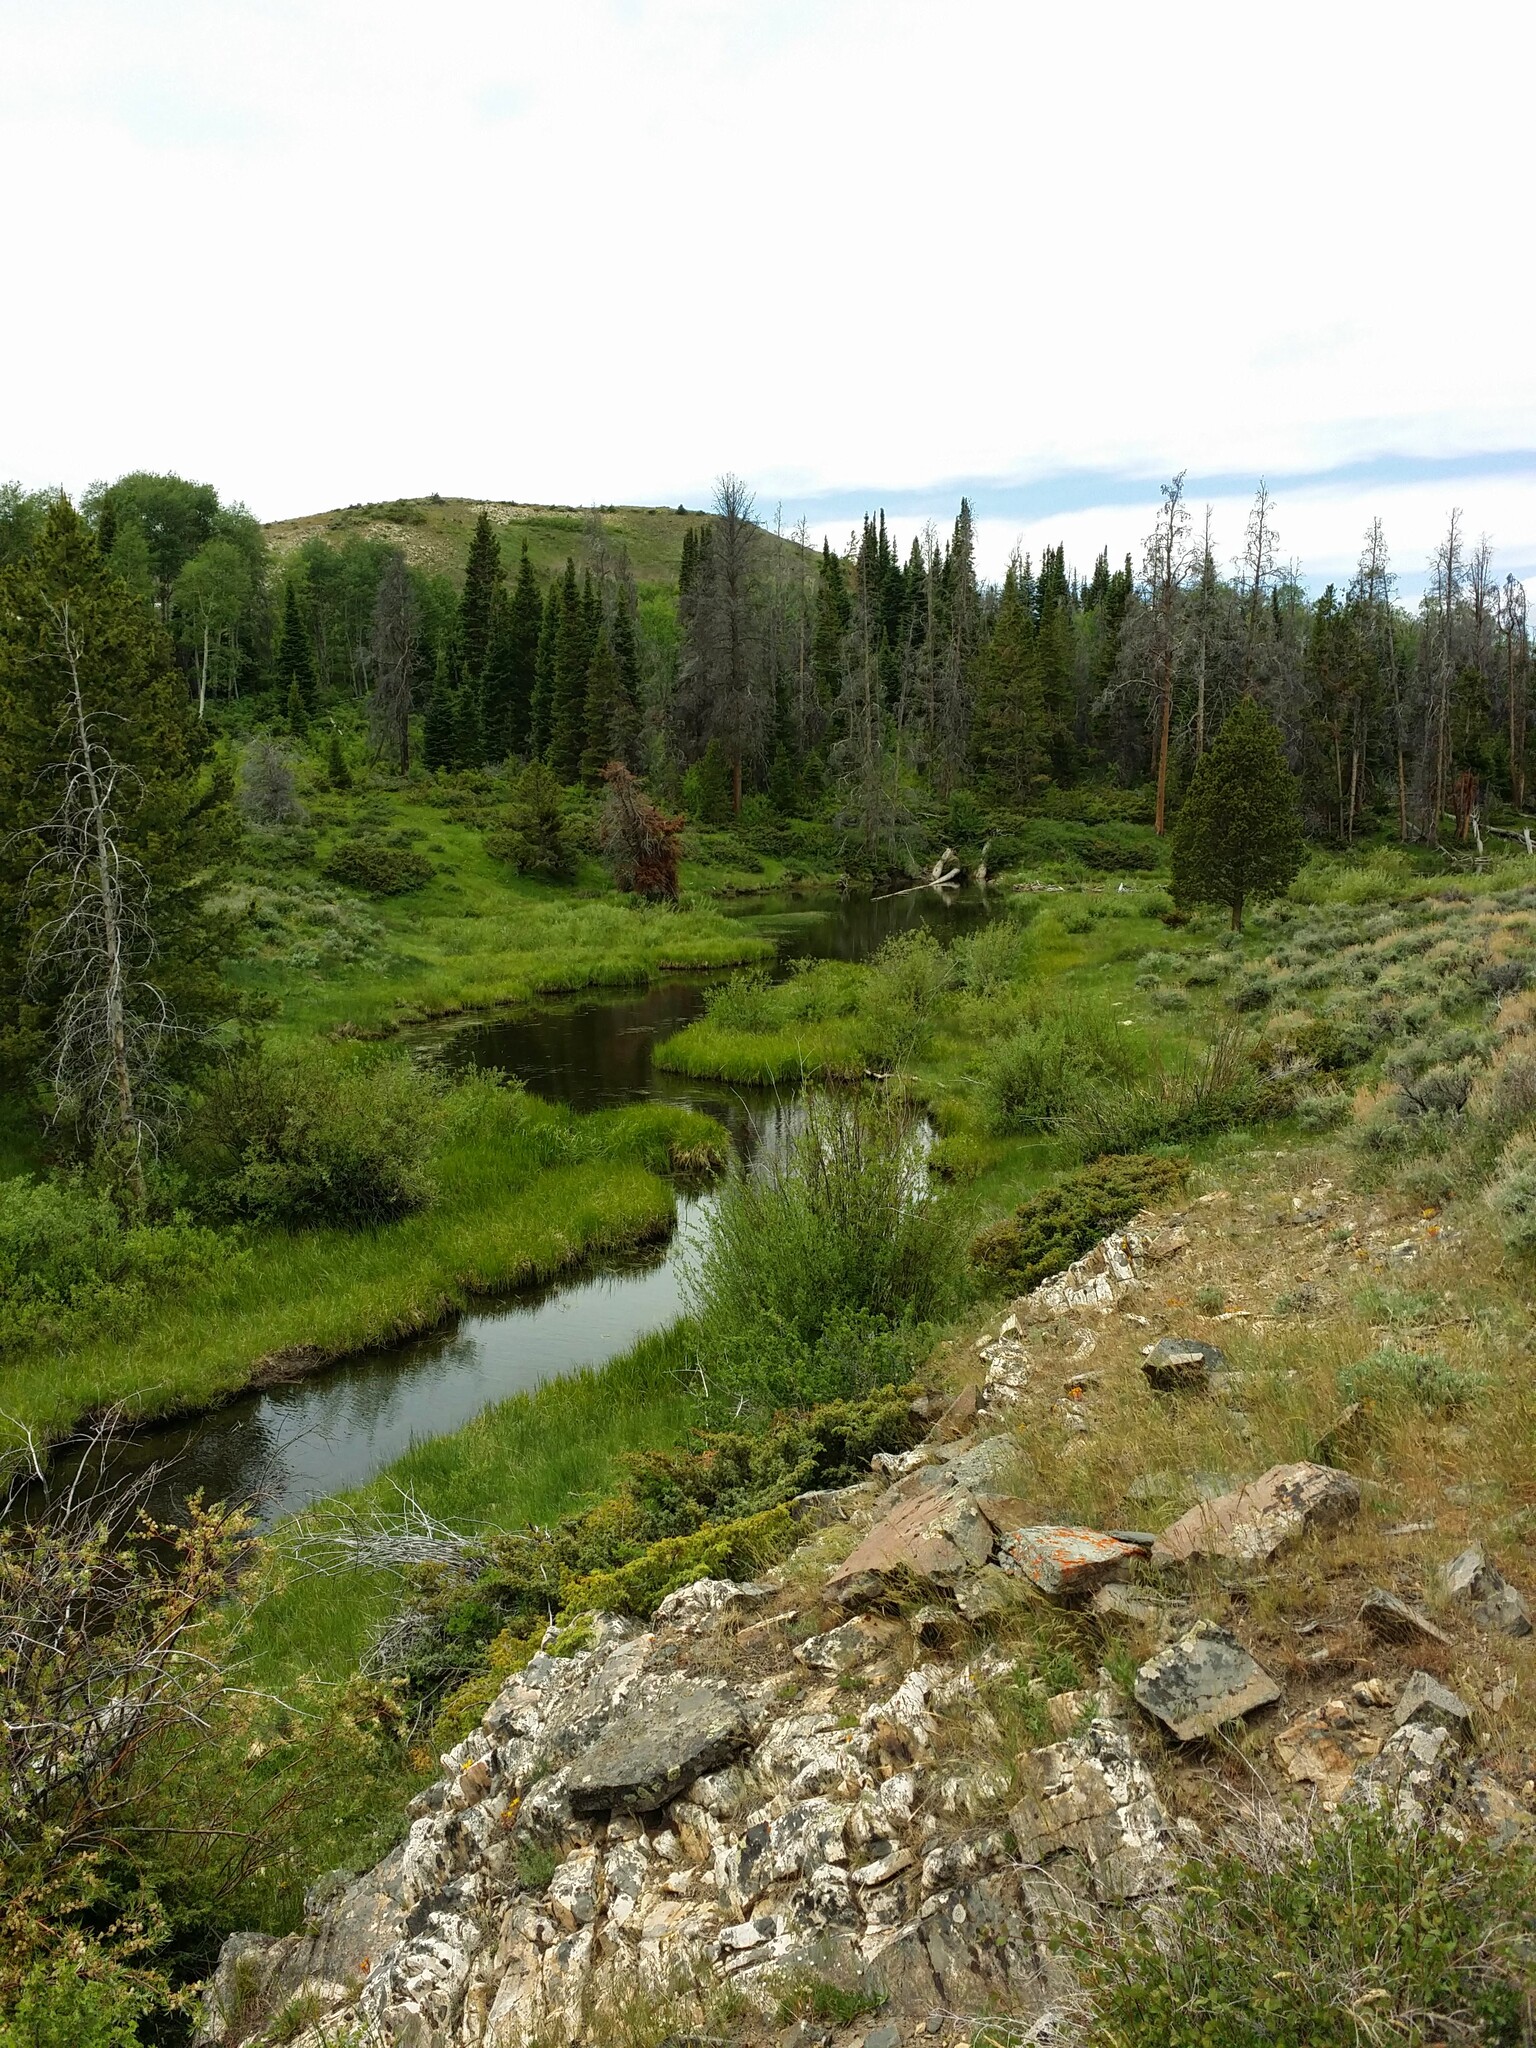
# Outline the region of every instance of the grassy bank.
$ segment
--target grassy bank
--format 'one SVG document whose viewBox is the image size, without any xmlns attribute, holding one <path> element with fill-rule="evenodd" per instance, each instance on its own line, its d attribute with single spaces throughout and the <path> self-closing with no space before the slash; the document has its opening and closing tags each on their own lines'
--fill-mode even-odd
<svg viewBox="0 0 1536 2048">
<path fill-rule="evenodd" d="M 225 899 L 244 921 L 248 947 L 231 975 L 287 1035 L 342 1029 L 377 1035 L 413 1023 L 559 992 L 640 984 L 669 972 L 719 967 L 767 959 L 772 949 L 711 906 L 666 910 L 596 892 L 604 883 L 595 865 L 585 887 L 524 879 L 486 850 L 484 830 L 500 809 L 493 793 L 440 792 L 441 805 L 428 788 L 338 794 L 320 789 L 305 792 L 306 824 L 247 835 L 240 870 Z M 325 867 L 339 845 L 360 839 L 427 863 L 428 878 L 401 894 L 367 897 L 327 877 Z"/>
<path fill-rule="evenodd" d="M 695 1112 L 660 1103 L 581 1117 L 513 1090 L 496 1091 L 471 1128 L 455 1130 L 432 1163 L 439 1193 L 430 1208 L 373 1230 L 256 1231 L 221 1267 L 151 1308 L 130 1329 L 112 1328 L 72 1348 L 39 1346 L 0 1364 L 1 1443 L 14 1453 L 26 1428 L 42 1443 L 60 1436 L 84 1416 L 119 1401 L 136 1417 L 161 1416 L 217 1403 L 289 1359 L 299 1369 L 432 1327 L 475 1297 L 549 1278 L 593 1254 L 664 1235 L 674 1216 L 674 1190 L 665 1175 L 676 1152 L 720 1148 L 719 1126 Z"/>
</svg>

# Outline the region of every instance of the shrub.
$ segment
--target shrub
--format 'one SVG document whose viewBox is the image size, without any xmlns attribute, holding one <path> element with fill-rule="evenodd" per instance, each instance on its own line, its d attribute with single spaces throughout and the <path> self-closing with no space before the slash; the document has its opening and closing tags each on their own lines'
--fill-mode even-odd
<svg viewBox="0 0 1536 2048">
<path fill-rule="evenodd" d="M 1496 1218 L 1501 1240 L 1510 1251 L 1523 1256 L 1536 1252 L 1536 1148 L 1528 1141 L 1508 1146 L 1483 1197 Z"/>
<path fill-rule="evenodd" d="M 325 863 L 324 873 L 336 882 L 374 896 L 389 896 L 413 891 L 432 879 L 435 870 L 425 856 L 366 837 L 344 840 L 335 847 Z"/>
<path fill-rule="evenodd" d="M 976 932 L 955 942 L 950 951 L 953 970 L 961 986 L 969 992 L 983 998 L 996 997 L 1020 976 L 1024 963 L 1028 939 L 1018 917 L 996 916 Z"/>
<path fill-rule="evenodd" d="M 899 1066 L 909 1062 L 924 1041 L 940 999 L 954 974 L 950 956 L 926 928 L 918 928 L 889 939 L 876 955 L 868 977 L 863 1006 L 870 1024 L 872 1054 Z"/>
<path fill-rule="evenodd" d="M 1157 1207 L 1174 1199 L 1183 1186 L 1186 1169 L 1183 1161 L 1144 1155 L 1105 1158 L 1062 1178 L 1024 1200 L 1011 1217 L 982 1231 L 973 1241 L 970 1255 L 975 1266 L 989 1278 L 1023 1291 L 1070 1264 L 1105 1234 L 1144 1208 Z"/>
<path fill-rule="evenodd" d="M 1247 1856 L 1227 1853 L 1191 1870 L 1159 1915 L 1077 1924 L 1067 1941 L 1093 1997 L 1095 2017 L 1086 2037 L 1093 2048 L 1344 2048 L 1385 2048 L 1389 2043 L 1482 2042 L 1493 2048 L 1519 2048 L 1535 1991 L 1536 1871 L 1529 1849 L 1505 1850 L 1429 1827 L 1405 1829 L 1372 1810 L 1348 1814 L 1300 1843 Z"/>
<path fill-rule="evenodd" d="M 686 1286 L 701 1323 L 703 1372 L 712 1395 L 756 1407 L 801 1406 L 899 1381 L 913 1364 L 914 1331 L 949 1300 L 958 1264 L 958 1224 L 952 1196 L 928 1191 L 911 1110 L 887 1094 L 809 1095 L 802 1126 L 783 1151 L 732 1178 L 721 1193 L 715 1226 L 694 1258 Z"/>
<path fill-rule="evenodd" d="M 1182 1142 L 1226 1130 L 1258 1113 L 1258 1079 L 1237 1035 L 1229 1032 L 1203 1053 L 1189 1052 L 1172 1068 L 1157 1061 L 1132 1079 L 1081 1092 L 1058 1120 L 1057 1127 L 1083 1158 L 1141 1151 L 1154 1144 Z"/>
<path fill-rule="evenodd" d="M 1249 975 L 1234 986 L 1227 998 L 1230 1008 L 1240 1012 L 1254 1011 L 1265 1008 L 1274 1000 L 1275 986 L 1273 978 L 1260 972 Z"/>
<path fill-rule="evenodd" d="M 1453 1413 L 1472 1404 L 1488 1384 L 1482 1375 L 1452 1366 L 1441 1352 L 1413 1352 L 1391 1343 L 1340 1371 L 1338 1378 L 1339 1395 L 1346 1403 L 1365 1399 L 1387 1407 L 1416 1407 L 1429 1414 Z"/>
<path fill-rule="evenodd" d="M 151 1298 L 172 1291 L 240 1254 L 217 1235 L 178 1216 L 165 1224 L 127 1221 L 109 1198 L 73 1180 L 18 1177 L 0 1182 L 0 1349 L 36 1339 L 75 1342 L 110 1319 L 121 1327 Z"/>
<path fill-rule="evenodd" d="M 240 764 L 239 803 L 247 822 L 262 827 L 279 827 L 303 823 L 307 814 L 298 798 L 295 772 L 292 759 L 288 752 L 269 738 L 259 736 L 247 748 Z"/>
<path fill-rule="evenodd" d="M 1351 1099 L 1340 1090 L 1313 1092 L 1299 1096 L 1295 1104 L 1295 1113 L 1300 1130 L 1310 1135 L 1322 1135 L 1337 1129 L 1349 1121 L 1351 1113 Z"/>
<path fill-rule="evenodd" d="M 209 1216 L 291 1228 L 324 1225 L 358 1228 L 384 1223 L 426 1205 L 433 1192 L 426 1160 L 443 1124 L 444 1094 L 436 1079 L 405 1057 L 318 1047 L 284 1053 L 250 1046 L 227 1063 L 213 1078 L 192 1119 L 186 1154 L 199 1182 L 198 1203 Z"/>
<path fill-rule="evenodd" d="M 0 2014 L 0 2048 L 136 2048 L 141 2039 L 137 2022 L 162 2001 L 139 1974 L 94 1957 L 92 1974 L 83 1973 L 73 1958 L 61 1957 L 31 1966 L 7 2011 Z"/>
<path fill-rule="evenodd" d="M 1112 1078 L 1126 1079 L 1135 1071 L 1139 1049 L 1103 1010 L 1073 1009 L 1052 1010 L 1022 1025 L 981 1063 L 979 1079 L 988 1129 L 999 1135 L 1050 1128 L 1087 1086 Z"/>
<path fill-rule="evenodd" d="M 1313 1017 L 1295 1033 L 1296 1051 L 1323 1072 L 1342 1071 L 1369 1058 L 1375 1040 L 1367 1024 L 1355 1020 L 1345 1021 L 1327 1017 Z"/>
</svg>

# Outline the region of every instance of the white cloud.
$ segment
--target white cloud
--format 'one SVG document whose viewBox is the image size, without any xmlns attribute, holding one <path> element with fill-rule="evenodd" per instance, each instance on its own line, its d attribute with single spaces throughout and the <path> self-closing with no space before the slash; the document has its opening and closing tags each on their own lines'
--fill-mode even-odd
<svg viewBox="0 0 1536 2048">
<path fill-rule="evenodd" d="M 1363 455 L 1536 448 L 1536 400 L 1527 347 L 1533 304 L 1519 243 L 1527 145 L 1515 98 L 1536 54 L 1536 9 L 1474 0 L 1446 36 L 1443 10 L 1300 4 L 1284 17 L 1200 3 L 1171 19 L 1147 8 L 855 0 L 765 7 L 750 0 L 566 0 L 555 9 L 437 0 L 11 0 L 0 12 L 0 170 L 6 178 L 11 302 L 0 345 L 4 469 L 76 485 L 139 463 L 207 476 L 266 515 L 427 489 L 561 500 L 701 500 L 719 468 L 748 474 L 764 499 L 964 477 L 1036 477 L 1083 468 L 1146 474 L 1318 471 Z M 1283 508 L 1283 539 L 1310 564 L 1344 560 L 1381 493 L 1312 490 Z M 1524 486 L 1461 492 L 1471 524 L 1536 561 Z M 1144 513 L 1042 521 L 1055 535 L 1137 544 Z M 1402 483 L 1401 561 L 1423 554 L 1442 515 Z"/>
</svg>

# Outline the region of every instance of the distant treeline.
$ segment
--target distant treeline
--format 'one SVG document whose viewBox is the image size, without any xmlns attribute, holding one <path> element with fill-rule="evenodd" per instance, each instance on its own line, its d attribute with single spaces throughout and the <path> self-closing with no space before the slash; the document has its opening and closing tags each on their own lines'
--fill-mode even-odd
<svg viewBox="0 0 1536 2048">
<path fill-rule="evenodd" d="M 1368 826 L 1418 840 L 1479 829 L 1494 804 L 1522 810 L 1528 784 L 1530 652 L 1523 587 L 1452 514 L 1417 609 L 1399 605 L 1381 522 L 1372 522 L 1350 581 L 1309 598 L 1294 564 L 1281 564 L 1273 501 L 1261 484 L 1236 559 L 1219 561 L 1208 512 L 1197 530 L 1177 479 L 1165 488 L 1139 564 L 1100 556 L 1085 576 L 1049 547 L 1037 563 L 1016 553 L 1000 586 L 979 579 L 967 503 L 946 538 L 930 527 L 901 560 L 880 513 L 867 518 L 840 554 L 764 528 L 740 479 L 722 477 L 713 510 L 685 533 L 675 586 L 640 585 L 594 513 L 563 573 L 542 580 L 482 512 L 462 582 L 416 568 L 387 539 L 315 537 L 274 559 L 253 516 L 206 485 L 140 472 L 89 492 L 81 505 L 111 566 L 171 630 L 190 694 L 273 724 L 308 724 L 347 700 L 366 703 L 376 748 L 394 767 L 452 771 L 538 757 L 566 784 L 595 783 L 609 759 L 623 760 L 661 797 L 719 824 L 748 805 L 833 819 L 860 860 L 889 864 L 957 793 L 1003 813 L 1030 811 L 1084 782 L 1151 789 L 1159 827 L 1233 703 L 1253 695 L 1280 724 L 1313 832 L 1347 842 Z M 23 549 L 49 498 L 0 487 L 0 564 Z"/>
</svg>

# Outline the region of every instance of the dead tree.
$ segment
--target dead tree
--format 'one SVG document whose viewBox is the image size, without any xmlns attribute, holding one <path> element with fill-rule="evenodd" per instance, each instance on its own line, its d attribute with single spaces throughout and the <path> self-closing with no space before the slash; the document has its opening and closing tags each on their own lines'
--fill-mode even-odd
<svg viewBox="0 0 1536 2048">
<path fill-rule="evenodd" d="M 1242 685 L 1246 693 L 1254 683 L 1253 662 L 1266 593 L 1275 573 L 1277 539 L 1272 520 L 1272 504 L 1266 485 L 1261 478 L 1246 529 L 1243 566 L 1247 589 Z"/>
<path fill-rule="evenodd" d="M 1157 731 L 1155 832 L 1160 836 L 1165 832 L 1169 753 L 1177 646 L 1177 605 L 1179 593 L 1192 565 L 1189 546 L 1190 516 L 1183 497 L 1184 471 L 1164 486 L 1156 524 L 1145 545 L 1145 567 L 1152 632 L 1152 659 Z"/>
<path fill-rule="evenodd" d="M 1523 810 L 1525 777 L 1524 762 L 1528 705 L 1526 598 L 1523 584 L 1511 573 L 1507 575 L 1498 604 L 1498 627 L 1504 641 L 1506 706 L 1507 714 L 1511 796 L 1515 810 Z"/>
<path fill-rule="evenodd" d="M 39 830 L 45 849 L 29 870 L 26 896 L 46 913 L 33 942 L 28 971 L 34 985 L 62 983 L 49 1062 L 57 1115 L 68 1106 L 99 1144 L 118 1153 L 136 1200 L 144 1201 L 143 1152 L 155 1135 L 148 1111 L 160 1047 L 171 1023 L 168 1002 L 147 976 L 155 945 L 149 914 L 150 884 L 142 865 L 121 850 L 117 804 L 136 777 L 117 762 L 87 713 L 83 670 L 89 657 L 67 599 L 48 608 L 68 686 L 60 733 L 64 793 L 56 811 Z"/>
</svg>

